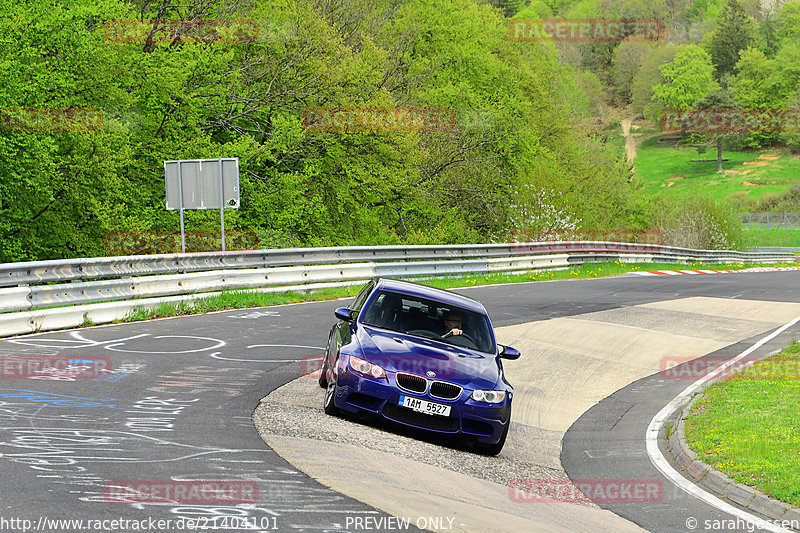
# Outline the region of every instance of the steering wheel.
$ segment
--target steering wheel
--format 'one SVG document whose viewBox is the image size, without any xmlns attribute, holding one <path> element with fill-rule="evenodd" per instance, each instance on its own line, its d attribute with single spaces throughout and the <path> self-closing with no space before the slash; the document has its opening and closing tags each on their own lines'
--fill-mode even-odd
<svg viewBox="0 0 800 533">
<path fill-rule="evenodd" d="M 462 337 L 467 339 L 469 341 L 474 345 L 476 345 L 476 343 L 474 339 L 470 336 L 462 331 L 462 333 L 457 337 Z M 443 340 L 449 337 L 454 336 L 451 329 L 451 331 L 442 336 Z"/>
</svg>

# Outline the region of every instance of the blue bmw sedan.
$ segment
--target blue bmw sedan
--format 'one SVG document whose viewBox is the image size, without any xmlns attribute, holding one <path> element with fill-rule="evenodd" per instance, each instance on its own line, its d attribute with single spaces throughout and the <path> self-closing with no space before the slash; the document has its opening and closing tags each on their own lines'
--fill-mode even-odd
<svg viewBox="0 0 800 533">
<path fill-rule="evenodd" d="M 509 430 L 513 389 L 503 376 L 502 359 L 517 359 L 520 354 L 515 348 L 496 344 L 491 322 L 483 305 L 476 301 L 452 292 L 414 283 L 389 279 L 378 279 L 365 285 L 350 306 L 336 309 L 337 322 L 331 329 L 319 380 L 325 391 L 324 412 L 334 415 L 344 412 L 373 414 L 390 421 L 422 430 L 472 439 L 480 453 L 495 455 L 502 450 Z"/>
</svg>

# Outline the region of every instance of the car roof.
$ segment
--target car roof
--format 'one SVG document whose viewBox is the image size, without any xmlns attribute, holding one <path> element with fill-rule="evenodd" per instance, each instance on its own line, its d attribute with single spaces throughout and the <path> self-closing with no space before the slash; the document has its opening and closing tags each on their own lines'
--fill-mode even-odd
<svg viewBox="0 0 800 533">
<path fill-rule="evenodd" d="M 450 305 L 459 307 L 483 314 L 487 314 L 486 310 L 480 302 L 462 295 L 442 289 L 432 287 L 418 283 L 386 278 L 377 279 L 376 289 L 383 289 L 395 292 L 426 298 Z"/>
</svg>

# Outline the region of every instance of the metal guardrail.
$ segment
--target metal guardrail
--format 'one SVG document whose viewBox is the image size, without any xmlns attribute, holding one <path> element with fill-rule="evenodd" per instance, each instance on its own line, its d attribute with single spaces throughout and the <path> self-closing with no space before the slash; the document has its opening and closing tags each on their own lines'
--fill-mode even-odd
<svg viewBox="0 0 800 533">
<path fill-rule="evenodd" d="M 168 300 L 193 299 L 214 291 L 245 289 L 280 290 L 351 284 L 375 277 L 412 277 L 475 273 L 512 272 L 566 268 L 584 263 L 609 261 L 683 263 L 691 261 L 718 262 L 787 262 L 796 260 L 791 252 L 750 252 L 693 250 L 650 244 L 570 241 L 566 242 L 521 243 L 476 245 L 319 248 L 95 258 L 0 264 L 0 317 L 0 336 L 81 325 L 86 319 L 98 324 L 122 318 L 136 307 L 151 307 Z"/>
<path fill-rule="evenodd" d="M 0 287 L 51 282 L 113 278 L 117 277 L 252 268 L 267 268 L 285 266 L 330 264 L 376 261 L 382 262 L 395 261 L 504 257 L 529 253 L 554 253 L 576 249 L 583 251 L 592 251 L 591 247 L 574 245 L 587 243 L 521 243 L 510 244 L 419 246 L 330 247 L 326 248 L 305 248 L 224 252 L 211 252 L 92 258 L 0 264 Z M 598 251 L 603 251 L 602 243 L 593 243 Z"/>
<path fill-rule="evenodd" d="M 474 245 L 345 247 L 311 248 L 217 252 L 106 257 L 12 263 L 0 264 L 0 287 L 81 280 L 91 280 L 161 274 L 172 274 L 230 269 L 265 268 L 285 266 L 331 264 L 375 261 L 377 262 L 502 257 L 532 254 L 583 252 L 587 253 L 620 252 L 690 255 L 699 259 L 711 259 L 723 252 L 694 250 L 650 244 L 640 244 L 588 241 L 514 243 Z M 724 252 L 728 254 L 741 254 L 744 252 Z"/>
<path fill-rule="evenodd" d="M 750 250 L 754 252 L 789 253 L 796 255 L 800 253 L 800 247 L 757 247 Z"/>
</svg>

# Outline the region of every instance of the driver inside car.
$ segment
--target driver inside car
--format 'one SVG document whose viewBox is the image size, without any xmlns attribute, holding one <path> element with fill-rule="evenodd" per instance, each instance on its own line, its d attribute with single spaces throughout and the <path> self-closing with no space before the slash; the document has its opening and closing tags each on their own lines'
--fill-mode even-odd
<svg viewBox="0 0 800 533">
<path fill-rule="evenodd" d="M 455 335 L 462 335 L 462 317 L 460 313 L 456 311 L 450 311 L 445 315 L 444 322 L 444 332 L 440 335 L 445 338 Z"/>
</svg>

